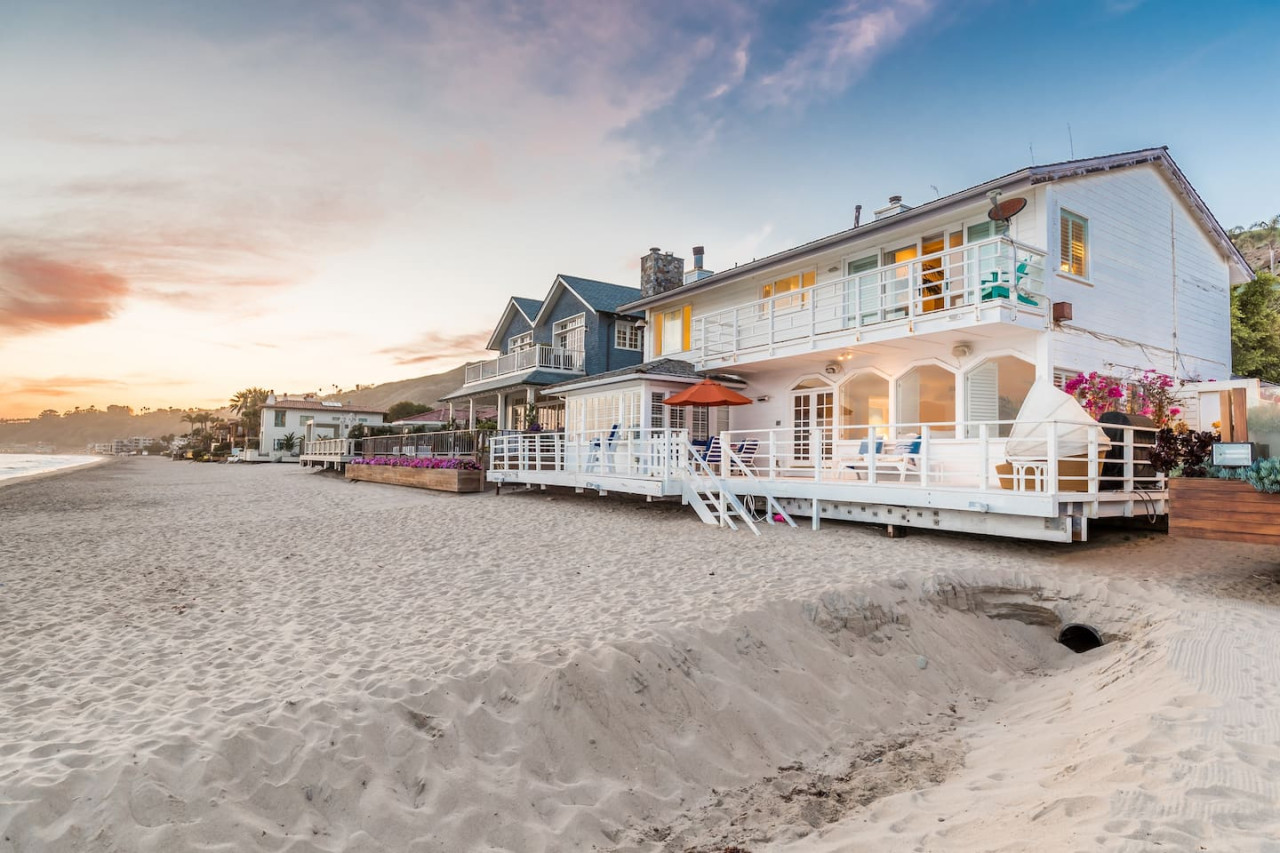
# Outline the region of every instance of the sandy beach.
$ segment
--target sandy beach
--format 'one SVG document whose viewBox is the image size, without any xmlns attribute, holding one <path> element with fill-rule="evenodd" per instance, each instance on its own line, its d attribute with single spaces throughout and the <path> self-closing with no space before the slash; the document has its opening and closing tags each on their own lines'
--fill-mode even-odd
<svg viewBox="0 0 1280 853">
<path fill-rule="evenodd" d="M 155 458 L 130 458 L 0 488 L 0 853 L 36 851 L 765 851 L 1280 851 L 1280 555 L 1264 547 L 1176 540 L 1143 531 L 1106 532 L 1093 542 L 1067 547 L 921 533 L 892 541 L 872 527 L 828 523 L 819 531 L 768 526 L 761 537 L 708 527 L 681 506 L 548 492 L 446 495 L 345 480 L 287 465 L 198 465 Z M 1055 629 L 1070 622 L 1098 627 L 1107 645 L 1078 656 L 1055 641 Z"/>
</svg>

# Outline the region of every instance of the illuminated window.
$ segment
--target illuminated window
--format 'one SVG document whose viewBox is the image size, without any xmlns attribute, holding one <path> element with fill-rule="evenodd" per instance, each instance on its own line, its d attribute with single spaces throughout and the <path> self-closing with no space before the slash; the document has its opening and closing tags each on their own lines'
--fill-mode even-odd
<svg viewBox="0 0 1280 853">
<path fill-rule="evenodd" d="M 1060 270 L 1081 277 L 1087 277 L 1088 252 L 1087 248 L 1088 222 L 1086 218 L 1062 209 L 1060 213 Z"/>
<path fill-rule="evenodd" d="M 762 286 L 762 299 L 772 299 L 771 305 L 778 310 L 783 310 L 804 306 L 807 296 L 802 291 L 815 283 L 816 277 L 816 271 L 811 271 L 794 275 L 768 283 Z M 790 293 L 795 295 L 785 296 Z"/>
</svg>

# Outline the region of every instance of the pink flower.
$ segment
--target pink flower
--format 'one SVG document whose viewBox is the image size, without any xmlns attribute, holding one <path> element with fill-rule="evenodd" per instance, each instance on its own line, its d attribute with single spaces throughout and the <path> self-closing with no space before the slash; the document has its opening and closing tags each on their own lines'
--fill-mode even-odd
<svg viewBox="0 0 1280 853">
<path fill-rule="evenodd" d="M 1170 416 L 1174 416 L 1178 415 L 1182 413 L 1181 409 L 1177 407 L 1172 407 L 1169 411 Z"/>
</svg>

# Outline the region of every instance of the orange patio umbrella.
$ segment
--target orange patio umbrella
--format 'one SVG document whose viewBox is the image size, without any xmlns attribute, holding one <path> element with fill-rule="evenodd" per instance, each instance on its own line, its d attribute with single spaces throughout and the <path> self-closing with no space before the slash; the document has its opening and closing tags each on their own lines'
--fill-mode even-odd
<svg viewBox="0 0 1280 853">
<path fill-rule="evenodd" d="M 663 403 L 670 406 L 729 406 L 744 405 L 752 403 L 751 399 L 711 379 L 705 379 L 700 382 L 664 400 Z"/>
</svg>

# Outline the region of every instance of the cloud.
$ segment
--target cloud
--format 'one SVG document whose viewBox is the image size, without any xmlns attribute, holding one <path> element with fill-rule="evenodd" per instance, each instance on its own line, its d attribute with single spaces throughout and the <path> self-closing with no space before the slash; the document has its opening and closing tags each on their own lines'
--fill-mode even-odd
<svg viewBox="0 0 1280 853">
<path fill-rule="evenodd" d="M 844 0 L 843 4 L 821 16 L 811 27 L 809 38 L 795 50 L 779 69 L 760 78 L 755 85 L 755 94 L 761 105 L 779 107 L 802 105 L 820 96 L 831 96 L 843 91 L 868 69 L 875 58 L 897 43 L 913 25 L 924 22 L 933 5 L 932 0 Z"/>
<path fill-rule="evenodd" d="M 107 320 L 130 294 L 131 285 L 124 277 L 95 266 L 66 262 L 29 254 L 7 254 L 0 257 L 0 327 L 14 333 L 27 333 L 42 329 L 82 326 Z"/>
<path fill-rule="evenodd" d="M 486 354 L 486 346 L 490 336 L 490 331 L 476 331 L 467 333 L 453 334 L 438 332 L 429 332 L 410 343 L 380 350 L 377 354 L 392 356 L 396 365 L 421 365 L 480 358 Z"/>
</svg>

